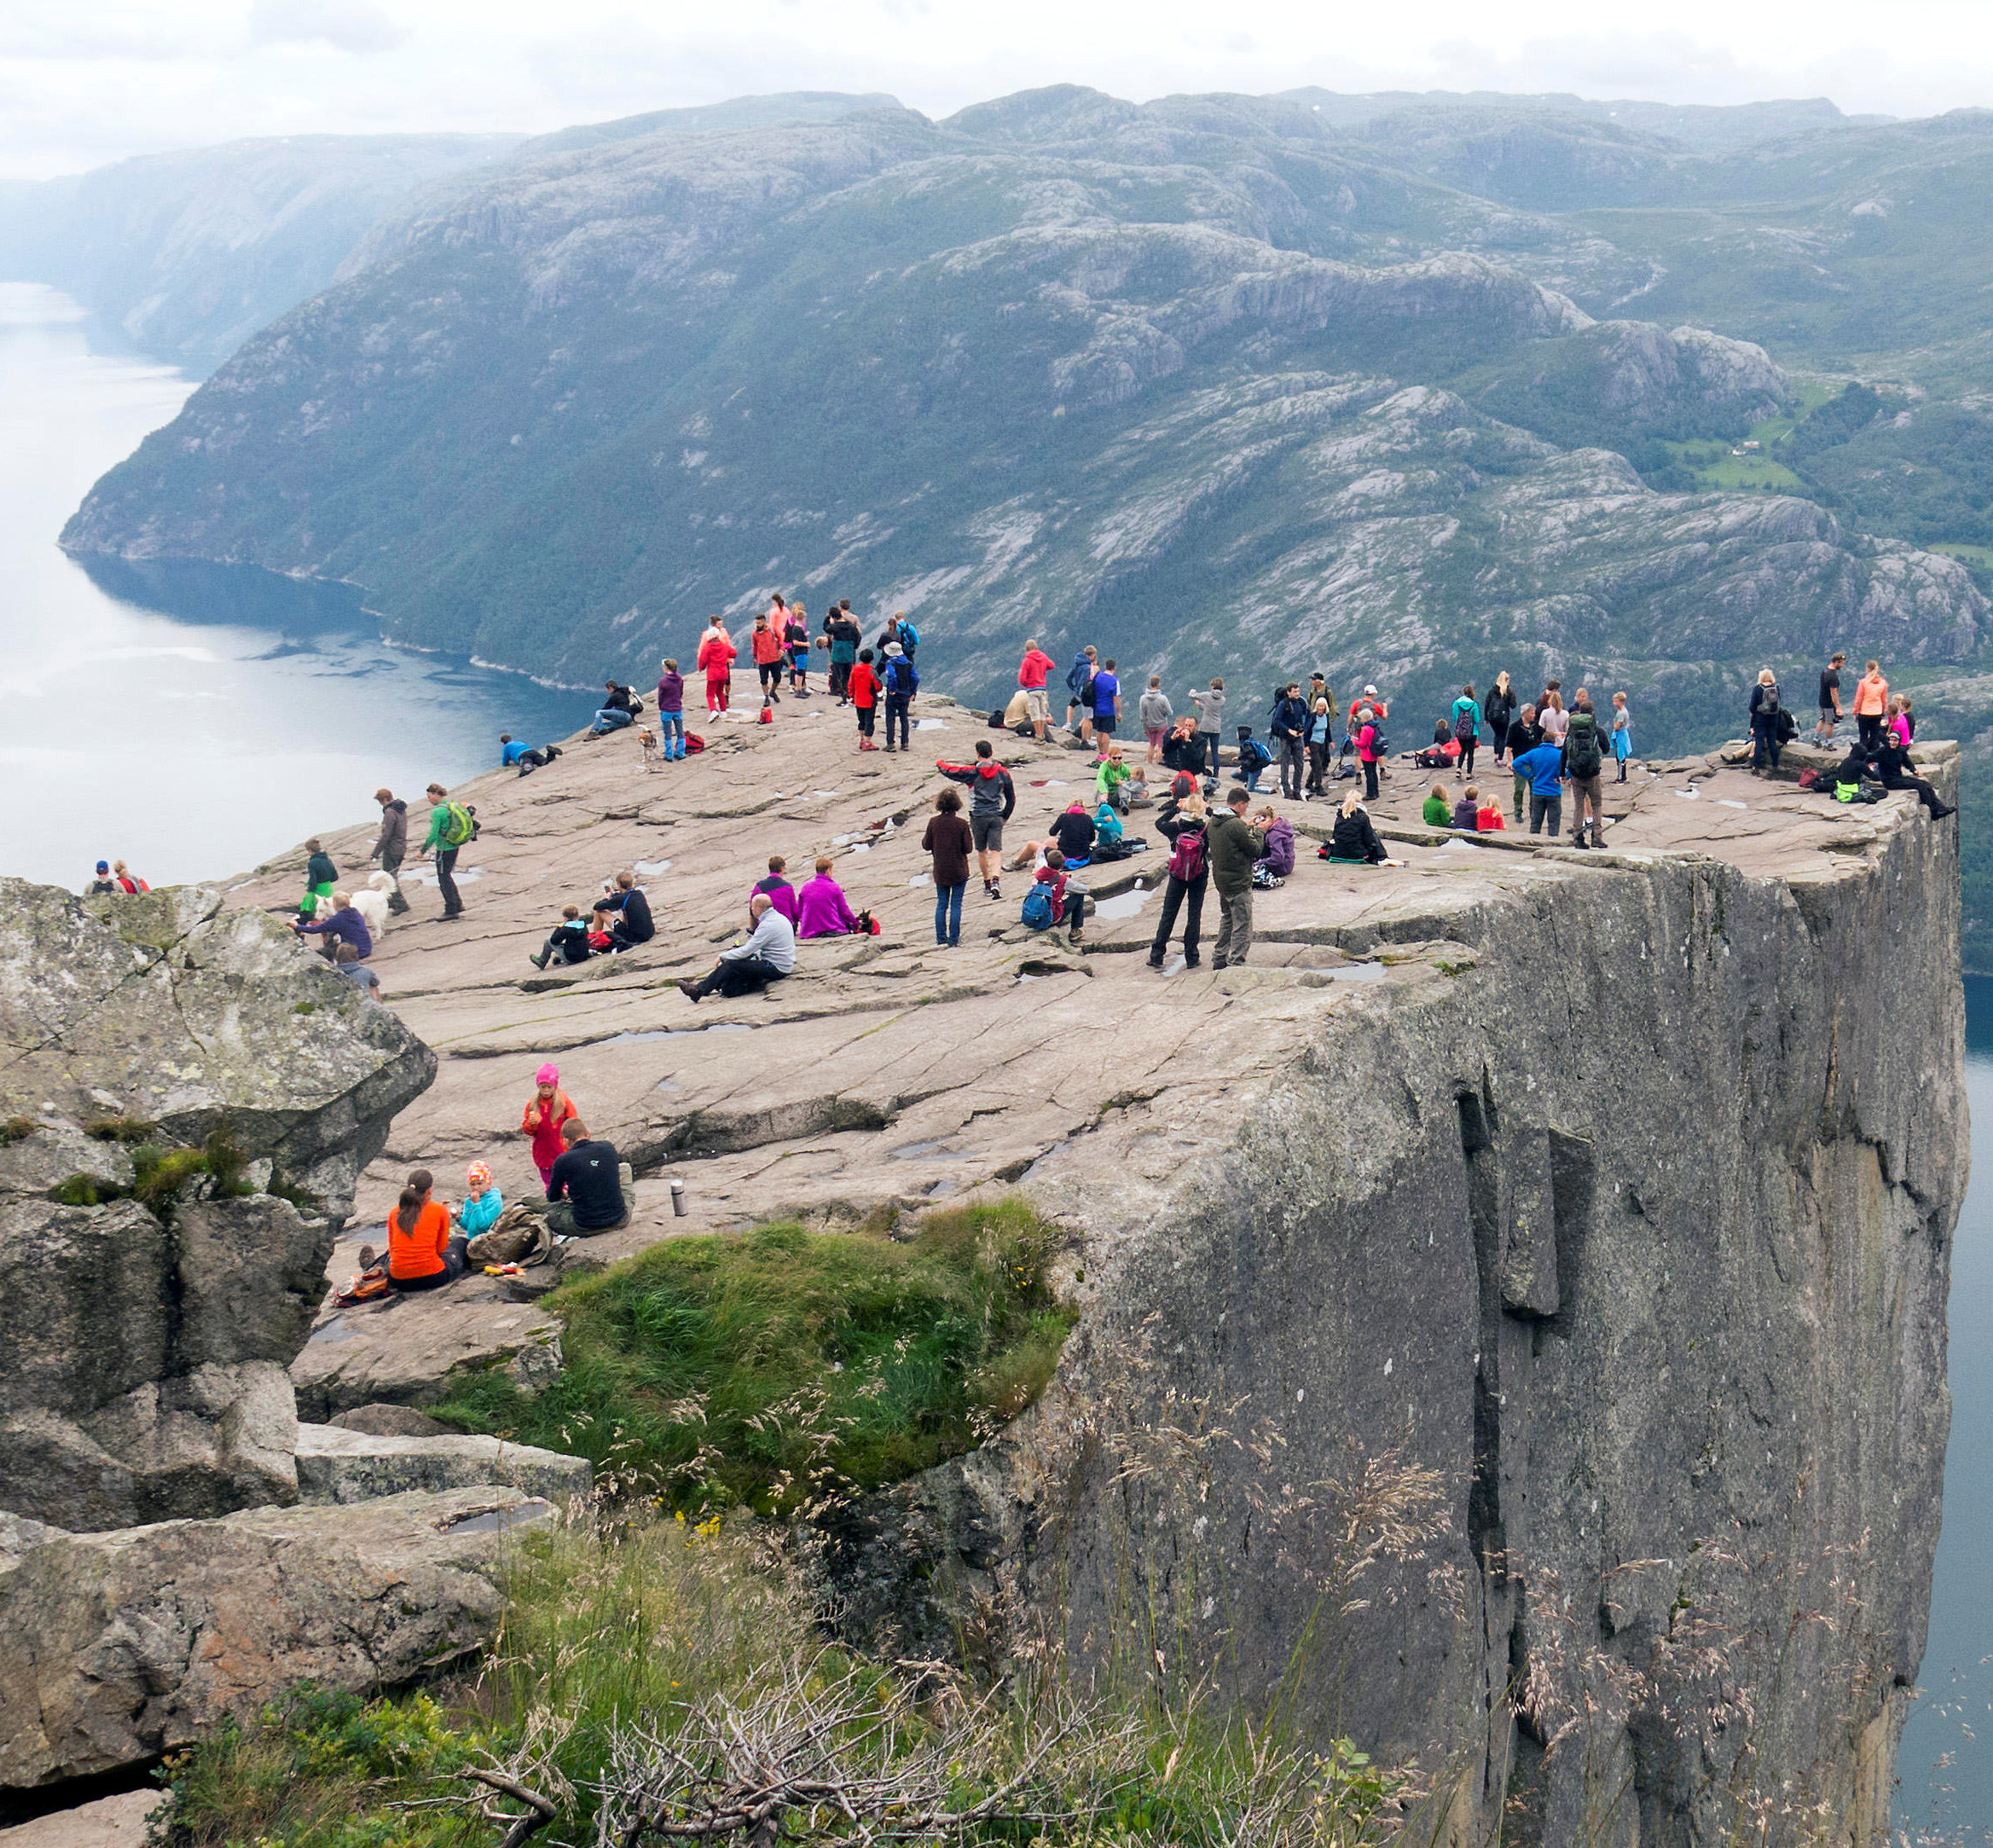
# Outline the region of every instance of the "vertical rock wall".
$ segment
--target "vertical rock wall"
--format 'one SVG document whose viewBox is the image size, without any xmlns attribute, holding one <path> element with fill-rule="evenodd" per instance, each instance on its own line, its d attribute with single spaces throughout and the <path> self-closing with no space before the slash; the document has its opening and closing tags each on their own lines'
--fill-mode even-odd
<svg viewBox="0 0 1993 1848">
<path fill-rule="evenodd" d="M 978 1545 L 1028 1601 L 1063 1613 L 1076 1649 L 1163 1675 L 1202 1671 L 1253 1698 L 1286 1685 L 1320 1729 L 1423 1764 L 1446 1796 L 1455 1839 L 1666 1844 L 1753 1839 L 1863 1841 L 1881 1827 L 1903 1700 L 1921 1658 L 1949 1414 L 1944 1359 L 1950 1243 L 1967 1172 L 1955 831 L 1917 823 L 1786 881 L 1695 860 L 1599 866 L 1452 920 L 1476 966 L 1324 1016 L 1295 1046 L 1291 1079 L 1246 1107 L 1218 1147 L 1186 1150 L 1174 1201 L 1122 1226 L 1102 1190 L 1099 1296 L 1040 1411 L 946 1485 L 944 1525 L 1007 1537 Z M 1444 1531 L 1394 1547 L 1390 1520 L 1417 1521 L 1424 1482 Z"/>
</svg>

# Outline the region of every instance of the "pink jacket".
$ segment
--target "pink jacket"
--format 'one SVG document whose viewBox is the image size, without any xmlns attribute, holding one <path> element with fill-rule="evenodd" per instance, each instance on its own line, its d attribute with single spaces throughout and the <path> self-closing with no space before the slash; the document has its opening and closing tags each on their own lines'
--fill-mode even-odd
<svg viewBox="0 0 1993 1848">
<path fill-rule="evenodd" d="M 709 681 L 729 677 L 731 664 L 736 658 L 737 652 L 728 640 L 716 633 L 700 643 L 697 663 L 704 670 Z"/>
<path fill-rule="evenodd" d="M 840 887 L 826 874 L 819 874 L 806 883 L 798 894 L 799 918 L 796 926 L 796 936 L 804 939 L 834 934 L 849 934 L 856 930 L 857 922 Z"/>
</svg>

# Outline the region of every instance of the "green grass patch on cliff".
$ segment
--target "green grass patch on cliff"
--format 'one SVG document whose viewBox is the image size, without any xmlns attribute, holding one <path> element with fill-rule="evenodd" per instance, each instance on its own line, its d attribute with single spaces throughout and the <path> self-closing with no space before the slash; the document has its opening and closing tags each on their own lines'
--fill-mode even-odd
<svg viewBox="0 0 1993 1848">
<path fill-rule="evenodd" d="M 639 1493 L 691 1513 L 745 1504 L 762 1513 L 794 1514 L 822 1495 L 878 1487 L 971 1448 L 1043 1391 L 1075 1317 L 1054 1299 L 1046 1272 L 1059 1234 L 1024 1202 L 1016 1199 L 926 1213 L 907 1237 L 880 1231 L 811 1232 L 792 1223 L 768 1224 L 743 1234 L 668 1240 L 547 1299 L 563 1326 L 564 1371 L 551 1387 L 528 1399 L 501 1372 L 471 1376 L 436 1414 L 457 1426 L 589 1457 L 610 1492 Z"/>
</svg>

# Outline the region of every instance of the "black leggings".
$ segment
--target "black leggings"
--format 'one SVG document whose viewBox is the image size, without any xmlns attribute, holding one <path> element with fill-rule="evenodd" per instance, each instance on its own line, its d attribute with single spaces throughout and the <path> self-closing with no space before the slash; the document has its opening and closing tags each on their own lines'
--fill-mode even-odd
<svg viewBox="0 0 1993 1848">
<path fill-rule="evenodd" d="M 1365 797 L 1367 801 L 1376 801 L 1379 796 L 1378 764 L 1376 760 L 1364 759 L 1363 764 L 1365 783 Z"/>
<path fill-rule="evenodd" d="M 1903 774 L 1894 777 L 1884 777 L 1880 779 L 1884 788 L 1893 791 L 1915 791 L 1926 810 L 1935 815 L 1947 812 L 1932 785 L 1922 778 Z"/>
<path fill-rule="evenodd" d="M 408 1279 L 390 1277 L 391 1288 L 399 1292 L 421 1292 L 442 1288 L 462 1275 L 466 1267 L 468 1236 L 458 1233 L 449 1240 L 443 1255 L 444 1269 L 427 1277 Z"/>
<path fill-rule="evenodd" d="M 1195 964 L 1198 959 L 1202 909 L 1207 891 L 1208 868 L 1188 882 L 1172 876 L 1167 878 L 1162 913 L 1150 952 L 1150 962 L 1161 965 L 1180 910 L 1188 903 L 1183 940 L 1186 963 Z"/>
<path fill-rule="evenodd" d="M 1474 762 L 1479 741 L 1469 740 L 1463 743 L 1458 767 L 1463 776 L 1470 777 L 1474 774 Z"/>
</svg>

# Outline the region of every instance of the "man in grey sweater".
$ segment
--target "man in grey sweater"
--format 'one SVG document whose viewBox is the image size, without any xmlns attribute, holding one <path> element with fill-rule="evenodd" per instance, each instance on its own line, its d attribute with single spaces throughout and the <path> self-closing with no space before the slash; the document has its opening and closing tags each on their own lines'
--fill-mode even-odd
<svg viewBox="0 0 1993 1848">
<path fill-rule="evenodd" d="M 796 960 L 796 939 L 792 926 L 766 893 L 756 891 L 750 903 L 752 931 L 743 941 L 722 952 L 716 968 L 704 979 L 679 981 L 681 991 L 694 1002 L 716 992 L 726 999 L 756 992 L 793 972 Z"/>
<path fill-rule="evenodd" d="M 411 908 L 399 889 L 398 872 L 407 854 L 407 803 L 394 797 L 391 791 L 383 787 L 375 792 L 375 799 L 381 806 L 381 830 L 368 858 L 379 860 L 383 871 L 396 878 L 397 883 L 388 895 L 389 911 L 404 914 Z"/>
</svg>

